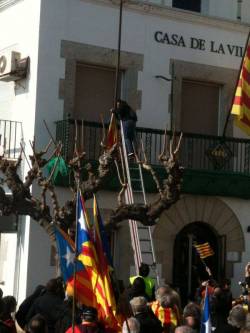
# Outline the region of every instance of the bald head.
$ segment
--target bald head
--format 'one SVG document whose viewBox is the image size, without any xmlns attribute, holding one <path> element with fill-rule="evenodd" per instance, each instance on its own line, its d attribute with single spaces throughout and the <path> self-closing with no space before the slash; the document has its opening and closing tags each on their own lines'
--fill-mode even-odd
<svg viewBox="0 0 250 333">
<path fill-rule="evenodd" d="M 155 296 L 158 301 L 162 296 L 163 296 L 170 293 L 172 290 L 170 286 L 168 285 L 163 285 L 159 287 L 156 291 Z"/>
</svg>

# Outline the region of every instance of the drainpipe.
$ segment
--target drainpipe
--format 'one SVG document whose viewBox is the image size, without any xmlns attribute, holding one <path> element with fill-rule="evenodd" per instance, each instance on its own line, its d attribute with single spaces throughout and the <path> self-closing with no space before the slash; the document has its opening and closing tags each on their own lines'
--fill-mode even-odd
<svg viewBox="0 0 250 333">
<path fill-rule="evenodd" d="M 155 75 L 155 78 L 164 80 L 168 82 L 171 82 L 171 86 L 170 101 L 170 130 L 173 131 L 173 77 L 171 78 L 166 77 L 162 75 Z"/>
<path fill-rule="evenodd" d="M 243 0 L 237 0 L 237 20 L 240 21 L 241 21 L 242 17 L 242 4 Z"/>
</svg>

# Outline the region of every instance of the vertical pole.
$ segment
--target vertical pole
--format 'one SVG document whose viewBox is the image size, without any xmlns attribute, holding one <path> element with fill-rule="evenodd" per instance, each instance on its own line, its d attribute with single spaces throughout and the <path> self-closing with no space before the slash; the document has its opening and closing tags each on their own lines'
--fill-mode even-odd
<svg viewBox="0 0 250 333">
<path fill-rule="evenodd" d="M 78 234 L 78 230 L 77 226 L 78 220 L 78 196 L 80 195 L 79 188 L 79 181 L 77 178 L 77 189 L 76 208 L 76 224 L 75 229 L 75 255 L 74 264 L 73 285 L 73 295 L 72 314 L 72 333 L 76 332 L 75 331 L 75 321 L 76 303 L 76 270 L 77 258 L 78 252 L 77 254 Z"/>
<path fill-rule="evenodd" d="M 170 118 L 170 127 L 172 134 L 175 127 L 174 111 L 173 100 L 173 82 L 175 77 L 174 70 L 174 62 L 172 63 L 171 78 L 171 108 L 170 113 L 171 111 Z"/>
<path fill-rule="evenodd" d="M 119 23 L 118 38 L 117 57 L 116 71 L 115 84 L 114 101 L 114 103 L 113 107 L 116 108 L 118 97 L 119 92 L 118 89 L 119 83 L 120 65 L 120 60 L 121 46 L 121 42 L 122 24 L 122 20 L 123 4 L 123 0 L 120 0 L 119 13 Z"/>
<path fill-rule="evenodd" d="M 188 234 L 188 297 L 191 293 L 192 277 L 192 256 L 193 236 L 192 234 Z"/>
</svg>

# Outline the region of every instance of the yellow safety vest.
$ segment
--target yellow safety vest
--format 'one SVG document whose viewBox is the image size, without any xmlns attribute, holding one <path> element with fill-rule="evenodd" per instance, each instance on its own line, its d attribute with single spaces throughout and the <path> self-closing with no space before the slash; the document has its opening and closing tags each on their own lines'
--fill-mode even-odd
<svg viewBox="0 0 250 333">
<path fill-rule="evenodd" d="M 145 277 L 138 275 L 139 276 L 134 276 L 129 279 L 131 285 L 132 285 L 135 279 L 139 277 L 143 278 L 143 279 L 145 283 L 145 291 L 146 293 L 149 297 L 150 299 L 152 296 L 152 292 L 155 285 L 155 283 L 154 279 L 153 279 L 149 277 Z"/>
</svg>

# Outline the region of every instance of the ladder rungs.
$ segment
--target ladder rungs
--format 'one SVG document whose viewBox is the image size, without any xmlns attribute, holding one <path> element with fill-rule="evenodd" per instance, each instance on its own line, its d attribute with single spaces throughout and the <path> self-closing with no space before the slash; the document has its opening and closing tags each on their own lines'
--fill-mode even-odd
<svg viewBox="0 0 250 333">
<path fill-rule="evenodd" d="M 131 178 L 131 181 L 140 181 L 141 183 L 141 179 L 133 178 Z"/>
</svg>

